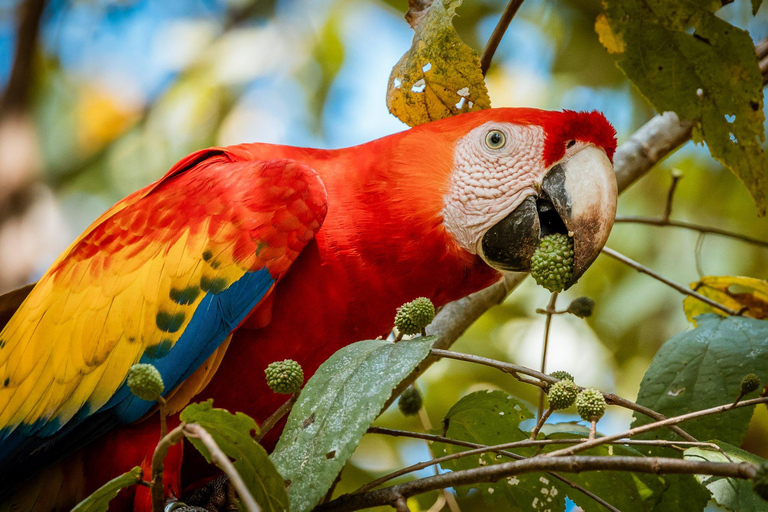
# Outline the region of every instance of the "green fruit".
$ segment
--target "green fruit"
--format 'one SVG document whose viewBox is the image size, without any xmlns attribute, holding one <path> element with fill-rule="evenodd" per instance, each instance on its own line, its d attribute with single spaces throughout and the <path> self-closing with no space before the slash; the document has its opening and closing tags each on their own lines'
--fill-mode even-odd
<svg viewBox="0 0 768 512">
<path fill-rule="evenodd" d="M 573 381 L 569 380 L 561 380 L 556 383 L 551 385 L 548 390 L 547 395 L 550 407 L 555 410 L 565 409 L 571 406 L 574 402 L 577 396 L 579 389 Z"/>
<path fill-rule="evenodd" d="M 582 419 L 586 421 L 597 421 L 603 416 L 606 407 L 606 403 L 603 395 L 599 390 L 589 388 L 580 392 L 576 398 L 575 402 L 577 411 Z"/>
<path fill-rule="evenodd" d="M 395 326 L 400 333 L 409 335 L 418 334 L 428 325 L 432 322 L 436 314 L 434 306 L 429 298 L 421 297 L 404 304 L 398 308 L 395 318 Z"/>
<path fill-rule="evenodd" d="M 531 260 L 531 275 L 537 283 L 552 292 L 558 292 L 563 290 L 572 277 L 574 260 L 573 239 L 565 235 L 556 233 L 542 238 Z"/>
<path fill-rule="evenodd" d="M 593 312 L 595 303 L 593 300 L 587 297 L 578 297 L 570 303 L 567 309 L 568 313 L 572 314 L 580 318 L 586 318 L 591 316 Z"/>
<path fill-rule="evenodd" d="M 399 409 L 403 415 L 408 416 L 414 415 L 418 413 L 422 406 L 423 401 L 422 396 L 418 389 L 412 386 L 410 386 L 402 393 L 398 401 L 398 405 Z"/>
<path fill-rule="evenodd" d="M 266 379 L 268 385 L 274 392 L 282 394 L 292 394 L 300 390 L 304 380 L 303 370 L 297 361 L 289 359 L 284 360 L 271 363 L 265 370 Z"/>
<path fill-rule="evenodd" d="M 759 378 L 755 373 L 751 373 L 744 376 L 741 382 L 741 394 L 745 395 L 754 391 L 758 389 L 761 383 Z"/>
<path fill-rule="evenodd" d="M 755 493 L 768 502 L 768 462 L 764 462 L 760 465 L 759 465 L 755 475 L 752 480 L 753 484 L 753 489 Z"/>
<path fill-rule="evenodd" d="M 560 380 L 566 380 L 575 381 L 573 375 L 566 371 L 556 371 L 549 374 L 552 377 L 556 378 Z"/>
<path fill-rule="evenodd" d="M 127 377 L 127 383 L 130 390 L 133 394 L 143 400 L 154 401 L 159 398 L 164 389 L 164 385 L 162 377 L 157 368 L 150 364 L 135 364 L 129 370 Z"/>
</svg>

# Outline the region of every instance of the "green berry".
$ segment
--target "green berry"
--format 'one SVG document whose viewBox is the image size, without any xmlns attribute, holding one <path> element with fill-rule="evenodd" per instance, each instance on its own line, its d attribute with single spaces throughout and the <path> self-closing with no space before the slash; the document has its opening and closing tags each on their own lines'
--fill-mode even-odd
<svg viewBox="0 0 768 512">
<path fill-rule="evenodd" d="M 566 371 L 556 371 L 549 374 L 552 377 L 556 378 L 560 380 L 566 380 L 575 381 L 573 375 Z"/>
<path fill-rule="evenodd" d="M 155 366 L 148 364 L 134 364 L 129 370 L 127 377 L 127 383 L 130 390 L 133 394 L 143 400 L 154 401 L 159 398 L 164 389 L 164 384 L 161 375 Z"/>
<path fill-rule="evenodd" d="M 551 408 L 555 410 L 565 409 L 571 406 L 574 402 L 578 394 L 579 390 L 573 381 L 569 380 L 561 380 L 556 383 L 551 385 L 547 393 L 548 400 Z"/>
<path fill-rule="evenodd" d="M 595 303 L 593 300 L 587 297 L 578 297 L 570 303 L 567 309 L 568 313 L 572 314 L 580 318 L 586 318 L 591 316 L 593 312 Z"/>
<path fill-rule="evenodd" d="M 744 376 L 741 382 L 741 394 L 745 395 L 754 391 L 758 389 L 761 383 L 759 378 L 755 373 L 751 373 Z"/>
<path fill-rule="evenodd" d="M 416 415 L 421 408 L 423 401 L 422 396 L 418 389 L 412 386 L 410 386 L 402 393 L 398 401 L 398 405 L 399 409 L 403 415 L 407 416 Z"/>
<path fill-rule="evenodd" d="M 583 420 L 588 421 L 599 420 L 605 412 L 606 404 L 603 394 L 598 390 L 589 388 L 580 392 L 576 398 L 575 402 L 578 413 Z"/>
<path fill-rule="evenodd" d="M 768 462 L 764 462 L 759 465 L 755 475 L 752 480 L 754 492 L 768 502 Z"/>
<path fill-rule="evenodd" d="M 303 371 L 299 363 L 290 359 L 270 363 L 265 370 L 266 379 L 268 385 L 275 393 L 286 394 L 292 394 L 298 391 L 302 386 L 304 379 Z"/>
<path fill-rule="evenodd" d="M 563 290 L 570 280 L 573 274 L 574 254 L 573 240 L 566 235 L 557 233 L 543 237 L 531 260 L 531 275 L 537 283 L 552 292 L 558 292 Z"/>
<path fill-rule="evenodd" d="M 434 306 L 429 298 L 421 297 L 410 302 L 403 304 L 397 311 L 395 318 L 395 326 L 400 333 L 409 335 L 418 334 L 428 325 L 432 322 L 436 314 Z"/>
</svg>

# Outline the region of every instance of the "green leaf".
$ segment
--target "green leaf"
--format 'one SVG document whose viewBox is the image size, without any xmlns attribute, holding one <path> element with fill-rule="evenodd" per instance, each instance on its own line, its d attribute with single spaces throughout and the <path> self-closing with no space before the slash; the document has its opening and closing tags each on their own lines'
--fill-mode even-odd
<svg viewBox="0 0 768 512">
<path fill-rule="evenodd" d="M 489 108 L 490 102 L 480 65 L 478 54 L 461 40 L 452 24 L 452 19 L 462 0 L 436 0 L 417 3 L 419 8 L 412 7 L 406 16 L 415 31 L 412 46 L 394 67 L 389 79 L 387 94 L 387 104 L 391 113 L 410 126 L 416 125 L 462 113 Z"/>
<path fill-rule="evenodd" d="M 716 502 L 722 506 L 735 512 L 759 512 L 766 510 L 766 502 L 752 491 L 752 482 L 742 479 L 718 477 L 705 475 L 697 475 L 697 479 L 710 490 Z M 714 441 L 728 456 L 714 450 L 697 447 L 687 449 L 684 456 L 686 460 L 718 462 L 746 462 L 756 464 L 765 463 L 765 459 L 726 443 L 719 441 Z"/>
<path fill-rule="evenodd" d="M 438 433 L 449 438 L 487 445 L 492 445 L 524 440 L 529 437 L 529 433 L 519 429 L 520 422 L 533 418 L 533 414 L 523 402 L 501 391 L 478 391 L 465 396 L 450 409 L 444 420 L 444 430 Z M 565 511 L 566 486 L 547 473 L 529 473 L 504 479 L 494 483 L 480 483 L 457 488 L 460 495 L 466 495 L 471 488 L 479 489 L 494 510 L 542 510 Z M 440 464 L 443 468 L 453 471 L 463 470 L 510 461 L 515 459 L 493 453 L 487 453 L 457 459 Z M 470 448 L 434 442 L 432 448 L 436 457 L 463 452 Z M 533 455 L 533 448 L 526 448 L 514 452 L 526 456 Z"/>
<path fill-rule="evenodd" d="M 762 3 L 762 0 L 752 0 L 752 11 L 753 15 L 756 15 Z"/>
<path fill-rule="evenodd" d="M 641 383 L 637 402 L 667 416 L 675 416 L 732 402 L 738 397 L 742 377 L 749 373 L 756 373 L 764 383 L 768 374 L 768 321 L 739 317 L 725 318 L 712 314 L 697 317 L 698 327 L 678 334 L 666 342 L 657 353 Z M 755 407 L 746 407 L 682 423 L 681 427 L 698 439 L 718 438 L 735 445 L 740 445 Z M 669 429 L 659 429 L 645 435 L 646 438 L 678 439 Z M 636 413 L 633 427 L 650 423 L 652 419 Z"/>
<path fill-rule="evenodd" d="M 111 480 L 101 487 L 88 497 L 75 506 L 71 512 L 108 512 L 110 501 L 115 498 L 121 489 L 137 484 L 142 480 L 143 474 L 140 467 L 134 467 L 133 469 Z"/>
<path fill-rule="evenodd" d="M 283 479 L 276 469 L 263 447 L 253 440 L 252 433 L 260 430 L 254 419 L 242 413 L 233 414 L 226 410 L 213 408 L 211 399 L 201 403 L 191 404 L 184 409 L 179 417 L 186 423 L 196 423 L 205 429 L 213 438 L 221 450 L 234 461 L 233 465 L 241 476 L 257 503 L 266 511 L 282 511 L 288 509 L 288 499 Z M 197 449 L 210 463 L 210 453 L 198 439 L 188 438 Z"/>
<path fill-rule="evenodd" d="M 370 425 L 379 414 L 394 388 L 428 355 L 436 337 L 430 336 L 393 343 L 382 340 L 366 340 L 344 347 L 329 358 L 306 384 L 291 412 L 283 433 L 272 455 L 272 460 L 289 485 L 290 508 L 294 512 L 310 511 L 323 497 Z"/>
<path fill-rule="evenodd" d="M 604 13 L 599 16 L 595 28 L 603 44 L 610 52 L 620 54 L 618 65 L 658 111 L 675 111 L 681 117 L 695 122 L 693 137 L 696 142 L 706 141 L 712 156 L 736 174 L 745 184 L 753 197 L 761 215 L 765 214 L 766 159 L 761 144 L 765 140 L 762 79 L 753 42 L 748 32 L 733 26 L 711 13 L 723 4 L 716 0 L 603 0 Z"/>
</svg>

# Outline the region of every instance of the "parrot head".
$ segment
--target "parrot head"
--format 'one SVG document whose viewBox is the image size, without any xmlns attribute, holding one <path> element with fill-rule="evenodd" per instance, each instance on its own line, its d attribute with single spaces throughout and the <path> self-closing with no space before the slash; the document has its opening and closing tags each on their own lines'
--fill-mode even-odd
<svg viewBox="0 0 768 512">
<path fill-rule="evenodd" d="M 433 139 L 434 153 L 449 152 L 451 164 L 437 189 L 441 199 L 441 215 L 445 229 L 461 249 L 480 257 L 487 264 L 500 271 L 530 271 L 532 257 L 542 237 L 556 233 L 567 234 L 574 242 L 574 273 L 566 288 L 574 284 L 600 253 L 611 231 L 616 210 L 617 185 L 611 161 L 616 147 L 615 130 L 600 112 L 544 111 L 535 109 L 499 108 L 465 114 L 425 125 L 438 137 Z"/>
</svg>

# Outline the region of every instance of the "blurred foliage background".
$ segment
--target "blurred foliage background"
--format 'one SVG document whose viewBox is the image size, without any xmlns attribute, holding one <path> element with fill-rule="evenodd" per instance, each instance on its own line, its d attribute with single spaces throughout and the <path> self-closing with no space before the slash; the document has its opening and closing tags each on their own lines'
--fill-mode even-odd
<svg viewBox="0 0 768 512">
<path fill-rule="evenodd" d="M 122 197 L 161 176 L 179 158 L 201 147 L 255 141 L 329 148 L 358 144 L 406 128 L 387 112 L 384 99 L 389 71 L 410 45 L 412 31 L 403 19 L 407 0 L 0 0 L 0 85 L 6 90 L 0 102 L 0 292 L 34 281 L 54 259 L 99 214 Z M 623 141 L 655 113 L 635 91 L 600 44 L 592 26 L 601 6 L 597 0 L 526 0 L 502 42 L 486 80 L 493 105 L 604 111 Z M 658 347 L 673 334 L 688 328 L 678 293 L 607 258 L 600 258 L 575 287 L 559 298 L 561 308 L 578 295 L 588 295 L 597 301 L 596 313 L 587 322 L 568 315 L 554 317 L 547 370 L 569 370 L 581 385 L 594 386 L 634 399 L 643 374 Z M 673 167 L 685 173 L 674 203 L 673 218 L 713 225 L 768 240 L 768 219 L 759 219 L 746 189 L 709 156 L 707 149 L 689 143 L 620 197 L 619 214 L 656 215 L 662 213 Z M 701 275 L 744 275 L 768 279 L 768 251 L 739 242 L 675 229 L 622 224 L 615 227 L 608 245 L 681 283 L 696 281 Z M 490 311 L 455 345 L 456 349 L 539 368 L 544 319 L 534 309 L 546 306 L 549 294 L 528 280 L 501 306 Z M 446 360 L 431 368 L 419 381 L 432 425 L 438 427 L 445 412 L 462 394 L 479 389 L 504 389 L 536 406 L 535 391 L 492 369 Z M 338 492 L 348 491 L 397 467 L 430 458 L 425 442 L 366 436 L 344 473 Z M 465 0 L 454 22 L 464 41 L 481 51 L 506 3 L 501 0 Z M 717 13 L 736 25 L 749 30 L 755 41 L 768 37 L 768 6 L 752 18 L 748 0 L 736 0 Z M 768 457 L 768 410 L 759 407 L 743 447 Z M 384 426 L 420 430 L 424 427 L 417 418 L 403 418 L 395 406 L 377 422 Z M 625 428 L 631 420 L 626 411 L 612 409 L 599 426 L 607 433 Z M 418 504 L 424 511 L 435 501 L 436 493 L 419 497 Z M 578 421 L 577 415 L 562 414 L 555 420 Z M 462 510 L 483 509 L 470 500 Z"/>
</svg>

